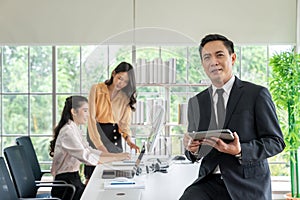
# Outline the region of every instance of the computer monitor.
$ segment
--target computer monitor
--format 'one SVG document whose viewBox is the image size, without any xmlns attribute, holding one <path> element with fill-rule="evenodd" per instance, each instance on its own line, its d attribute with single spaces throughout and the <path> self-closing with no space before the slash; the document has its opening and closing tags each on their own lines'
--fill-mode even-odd
<svg viewBox="0 0 300 200">
<path fill-rule="evenodd" d="M 150 112 L 151 113 L 150 116 L 151 129 L 150 133 L 147 138 L 146 142 L 147 152 L 149 154 L 154 153 L 154 150 L 159 140 L 159 136 L 163 129 L 163 125 L 164 121 L 165 110 L 163 106 L 159 104 L 155 104 Z"/>
</svg>

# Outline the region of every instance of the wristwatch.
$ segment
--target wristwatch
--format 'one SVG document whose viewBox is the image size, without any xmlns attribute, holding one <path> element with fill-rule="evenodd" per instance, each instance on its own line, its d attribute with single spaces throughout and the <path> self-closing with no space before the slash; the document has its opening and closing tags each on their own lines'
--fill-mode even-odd
<svg viewBox="0 0 300 200">
<path fill-rule="evenodd" d="M 196 152 L 191 152 L 191 154 L 195 156 L 196 158 L 199 154 L 197 150 Z"/>
<path fill-rule="evenodd" d="M 242 156 L 241 151 L 239 154 L 235 155 L 236 158 L 241 159 L 242 159 Z"/>
<path fill-rule="evenodd" d="M 240 152 L 239 154 L 235 155 L 235 156 L 238 160 L 239 163 L 242 164 L 242 153 Z"/>
</svg>

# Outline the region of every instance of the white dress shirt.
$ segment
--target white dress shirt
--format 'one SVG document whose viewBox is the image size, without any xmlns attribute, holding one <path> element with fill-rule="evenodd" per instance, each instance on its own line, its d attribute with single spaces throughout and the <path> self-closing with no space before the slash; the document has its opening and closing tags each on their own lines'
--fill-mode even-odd
<svg viewBox="0 0 300 200">
<path fill-rule="evenodd" d="M 235 76 L 232 76 L 230 80 L 225 84 L 223 85 L 224 93 L 223 92 L 224 106 L 226 110 L 227 104 L 232 87 L 235 80 Z M 213 94 L 214 110 L 215 112 L 216 120 L 218 120 L 217 113 L 217 102 L 218 96 L 216 92 L 217 89 L 222 89 L 220 88 L 218 88 L 213 85 L 212 86 Z M 217 122 L 218 124 L 218 121 Z"/>
<path fill-rule="evenodd" d="M 68 120 L 70 121 L 62 127 L 57 138 L 55 146 L 53 159 L 51 171 L 52 175 L 54 176 L 58 174 L 69 172 L 74 172 L 79 171 L 80 165 L 82 163 L 89 165 L 97 165 L 100 157 L 101 151 L 91 148 L 85 138 L 83 136 L 83 132 L 72 120 Z"/>
<path fill-rule="evenodd" d="M 230 80 L 225 84 L 224 84 L 222 88 L 224 89 L 223 97 L 224 101 L 224 106 L 226 110 L 227 104 L 232 87 L 235 80 L 235 76 L 232 76 Z M 212 84 L 213 95 L 214 109 L 216 118 L 216 122 L 218 123 L 217 110 L 217 102 L 218 96 L 216 92 L 216 89 L 221 89 L 219 88 L 218 88 L 213 85 Z M 216 174 L 222 173 L 221 172 L 218 164 L 213 173 Z"/>
</svg>

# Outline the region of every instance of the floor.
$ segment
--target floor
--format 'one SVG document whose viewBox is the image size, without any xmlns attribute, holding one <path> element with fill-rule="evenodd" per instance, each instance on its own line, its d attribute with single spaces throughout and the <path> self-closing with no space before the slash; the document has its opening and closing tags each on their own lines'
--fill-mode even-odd
<svg viewBox="0 0 300 200">
<path fill-rule="evenodd" d="M 284 176 L 273 176 L 275 177 L 271 177 L 272 181 L 272 199 L 275 200 L 285 200 L 286 198 L 284 196 L 285 194 L 290 192 L 290 187 L 291 189 L 290 182 L 290 177 Z"/>
</svg>

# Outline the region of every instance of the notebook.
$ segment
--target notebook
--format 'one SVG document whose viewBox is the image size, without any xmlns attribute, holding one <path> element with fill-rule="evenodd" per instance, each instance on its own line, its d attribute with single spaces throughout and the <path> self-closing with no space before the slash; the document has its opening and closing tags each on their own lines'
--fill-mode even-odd
<svg viewBox="0 0 300 200">
<path fill-rule="evenodd" d="M 145 146 L 143 145 L 142 149 L 136 161 L 135 162 L 135 166 L 134 164 L 133 169 L 123 170 L 111 169 L 107 169 L 103 170 L 102 177 L 104 179 L 113 179 L 119 177 L 133 178 L 135 175 L 139 175 L 140 173 L 140 163 L 145 152 Z"/>
</svg>

